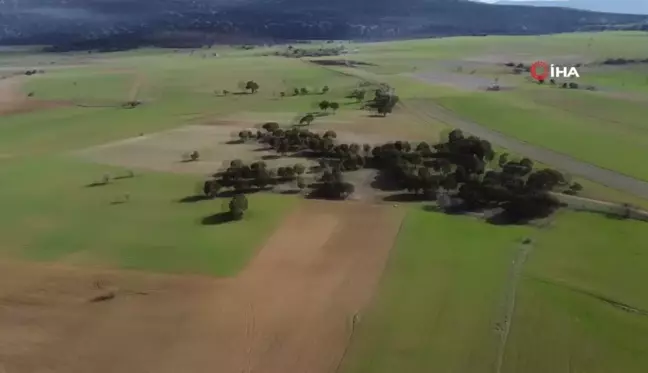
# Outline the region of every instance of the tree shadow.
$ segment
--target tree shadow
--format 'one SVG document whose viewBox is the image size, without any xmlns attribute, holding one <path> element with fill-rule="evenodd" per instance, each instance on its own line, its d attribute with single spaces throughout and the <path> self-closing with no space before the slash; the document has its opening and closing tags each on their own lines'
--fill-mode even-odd
<svg viewBox="0 0 648 373">
<path fill-rule="evenodd" d="M 109 205 L 119 205 L 124 204 L 127 202 L 125 201 L 113 201 L 109 203 L 111 204 Z"/>
<path fill-rule="evenodd" d="M 263 190 L 267 190 L 268 188 L 263 189 L 255 188 L 247 188 L 245 189 L 240 189 L 238 190 L 234 189 L 226 190 L 221 192 L 216 196 L 219 198 L 231 198 L 235 196 L 235 195 L 244 194 L 254 194 L 259 192 Z"/>
<path fill-rule="evenodd" d="M 260 158 L 263 160 L 276 160 L 281 158 L 281 155 L 275 154 L 271 154 L 267 155 L 264 155 Z"/>
<path fill-rule="evenodd" d="M 241 139 L 232 139 L 234 140 L 229 140 L 224 144 L 231 145 L 238 144 L 242 144 L 245 142 Z"/>
<path fill-rule="evenodd" d="M 368 114 L 367 116 L 371 118 L 385 118 L 387 117 L 381 114 L 371 113 L 373 114 Z"/>
<path fill-rule="evenodd" d="M 196 162 L 199 160 L 187 159 L 182 159 L 184 160 L 180 160 L 179 163 L 189 163 Z"/>
<path fill-rule="evenodd" d="M 291 189 L 289 190 L 284 190 L 280 192 L 280 194 L 285 195 L 296 195 L 301 193 L 301 190 L 297 189 Z"/>
<path fill-rule="evenodd" d="M 118 176 L 113 178 L 114 180 L 118 180 L 134 178 L 136 176 L 134 175 L 121 175 L 123 176 Z"/>
<path fill-rule="evenodd" d="M 100 182 L 95 182 L 85 185 L 86 188 L 89 188 L 98 187 L 110 185 L 110 183 Z"/>
<path fill-rule="evenodd" d="M 244 91 L 242 92 L 231 92 L 230 94 L 238 96 L 243 95 L 248 95 L 251 93 L 249 92 Z"/>
<path fill-rule="evenodd" d="M 232 222 L 234 220 L 232 216 L 229 212 L 221 212 L 202 218 L 201 220 L 201 224 L 209 226 L 210 225 L 218 225 Z"/>
<path fill-rule="evenodd" d="M 431 200 L 424 195 L 412 193 L 397 193 L 399 194 L 394 194 L 384 197 L 382 201 L 389 202 L 414 202 L 429 201 Z"/>
<path fill-rule="evenodd" d="M 261 148 L 254 149 L 253 152 L 266 152 L 274 150 L 273 148 L 269 147 L 259 147 Z"/>
<path fill-rule="evenodd" d="M 177 201 L 177 202 L 182 203 L 193 203 L 208 200 L 212 199 L 211 198 L 207 196 L 203 195 L 190 195 L 192 196 L 188 196 L 184 197 Z"/>
<path fill-rule="evenodd" d="M 398 183 L 382 173 L 379 173 L 369 185 L 373 188 L 382 191 L 392 192 L 401 191 L 403 190 L 402 186 L 398 185 Z"/>
</svg>

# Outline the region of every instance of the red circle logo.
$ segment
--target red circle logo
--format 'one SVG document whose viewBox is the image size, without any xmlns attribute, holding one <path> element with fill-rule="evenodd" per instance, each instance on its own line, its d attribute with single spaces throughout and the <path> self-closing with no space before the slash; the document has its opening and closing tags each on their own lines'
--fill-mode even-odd
<svg viewBox="0 0 648 373">
<path fill-rule="evenodd" d="M 531 77 L 538 81 L 544 81 L 550 74 L 550 67 L 548 63 L 542 61 L 538 61 L 533 63 L 530 67 L 530 71 Z"/>
</svg>

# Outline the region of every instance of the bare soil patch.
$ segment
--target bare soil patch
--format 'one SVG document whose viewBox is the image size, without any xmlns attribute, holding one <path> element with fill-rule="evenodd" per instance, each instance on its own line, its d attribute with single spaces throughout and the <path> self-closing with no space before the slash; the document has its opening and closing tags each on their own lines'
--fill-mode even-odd
<svg viewBox="0 0 648 373">
<path fill-rule="evenodd" d="M 243 144 L 235 144 L 229 143 L 238 138 L 238 132 L 247 127 L 232 125 L 206 126 L 192 125 L 176 129 L 136 137 L 94 147 L 76 152 L 76 154 L 94 162 L 130 168 L 136 168 L 167 172 L 189 173 L 205 175 L 212 174 L 218 171 L 232 160 L 239 159 L 247 163 L 263 159 L 271 167 L 287 166 L 302 163 L 307 166 L 316 163 L 304 159 L 288 157 L 273 159 L 276 153 L 264 150 L 262 146 L 253 141 Z M 192 162 L 183 162 L 183 154 L 197 149 L 200 154 L 200 160 Z"/>
<path fill-rule="evenodd" d="M 18 77 L 8 78 L 0 79 L 0 116 L 5 115 L 39 110 L 67 106 L 70 104 L 63 101 L 53 101 L 39 100 L 35 98 L 29 98 L 26 94 L 21 91 L 22 80 Z"/>
<path fill-rule="evenodd" d="M 167 131 L 148 134 L 76 151 L 75 154 L 91 161 L 104 164 L 129 168 L 147 169 L 156 171 L 185 173 L 205 175 L 212 174 L 221 169 L 232 160 L 239 159 L 247 163 L 263 160 L 271 167 L 287 166 L 302 162 L 306 167 L 318 164 L 313 160 L 291 156 L 279 157 L 275 151 L 267 150 L 253 140 L 243 144 L 231 143 L 238 140 L 238 133 L 244 129 L 257 130 L 252 126 L 255 121 L 237 121 L 233 119 L 224 118 L 219 123 L 213 122 L 209 125 L 191 125 Z M 423 134 L 430 134 L 430 125 L 419 126 L 415 118 L 404 119 L 410 115 L 405 113 L 385 118 L 371 118 L 365 113 L 351 120 L 342 117 L 336 121 L 316 123 L 307 128 L 318 133 L 331 129 L 336 131 L 339 141 L 353 143 L 374 145 L 397 139 L 404 140 L 414 140 Z M 183 154 L 196 150 L 200 153 L 200 160 L 193 162 L 183 162 Z M 423 139 L 431 140 L 434 136 L 429 136 Z M 376 135 L 376 131 L 383 132 Z"/>
<path fill-rule="evenodd" d="M 413 74 L 414 78 L 428 83 L 447 86 L 461 90 L 472 91 L 485 91 L 490 85 L 494 83 L 494 79 L 492 78 L 476 75 L 465 74 L 439 71 L 426 71 Z M 500 78 L 499 85 L 501 89 L 510 89 L 514 88 L 514 85 L 504 82 Z"/>
<path fill-rule="evenodd" d="M 277 373 L 294 372 L 333 373 L 342 357 L 355 323 L 371 299 L 400 225 L 401 211 L 385 207 L 347 202 L 337 203 L 310 201 L 290 216 L 245 270 L 235 278 L 222 280 L 203 278 L 152 275 L 132 272 L 100 272 L 32 264 L 0 263 L 0 350 L 0 368 L 7 372 L 95 373 L 114 372 L 214 372 L 229 373 L 252 372 Z"/>
</svg>

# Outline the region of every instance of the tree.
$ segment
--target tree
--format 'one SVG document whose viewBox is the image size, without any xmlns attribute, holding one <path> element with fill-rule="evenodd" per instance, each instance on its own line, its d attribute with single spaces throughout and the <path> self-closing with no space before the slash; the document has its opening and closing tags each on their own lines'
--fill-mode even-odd
<svg viewBox="0 0 648 373">
<path fill-rule="evenodd" d="M 286 93 L 282 91 L 281 93 L 280 91 L 280 97 L 283 97 L 281 98 L 285 97 Z"/>
<path fill-rule="evenodd" d="M 294 172 L 298 175 L 302 175 L 306 171 L 306 167 L 302 164 L 298 163 L 299 164 L 295 164 L 293 167 Z"/>
<path fill-rule="evenodd" d="M 222 189 L 222 185 L 216 180 L 206 180 L 204 184 L 203 189 L 203 193 L 208 197 L 212 198 L 218 195 L 219 191 Z"/>
<path fill-rule="evenodd" d="M 248 130 L 244 130 L 239 132 L 239 138 L 244 142 L 248 141 L 249 139 L 253 137 L 253 135 L 251 131 Z"/>
<path fill-rule="evenodd" d="M 334 139 L 338 137 L 337 136 L 336 132 L 331 130 L 327 130 L 324 134 L 324 138 Z"/>
<path fill-rule="evenodd" d="M 298 96 L 300 93 L 300 89 L 298 88 L 294 88 L 293 93 L 294 96 Z"/>
<path fill-rule="evenodd" d="M 318 105 L 321 110 L 326 111 L 330 106 L 330 105 L 329 101 L 325 100 L 322 100 Z"/>
<path fill-rule="evenodd" d="M 299 124 L 301 124 L 310 125 L 314 120 L 315 118 L 312 113 L 311 115 L 310 113 L 300 119 Z"/>
<path fill-rule="evenodd" d="M 326 94 L 329 90 L 329 88 L 326 84 L 322 89 L 322 94 Z"/>
<path fill-rule="evenodd" d="M 256 93 L 260 87 L 259 86 L 255 81 L 248 81 L 245 86 L 246 91 L 247 90 L 250 90 L 252 94 Z"/>
<path fill-rule="evenodd" d="M 350 93 L 347 97 L 348 98 L 354 99 L 357 101 L 355 102 L 360 102 L 364 100 L 366 93 L 366 91 L 361 89 L 356 89 Z"/>
<path fill-rule="evenodd" d="M 307 185 L 303 177 L 302 178 L 301 176 L 296 179 L 297 186 L 302 192 L 306 187 Z"/>
<path fill-rule="evenodd" d="M 262 125 L 262 128 L 268 132 L 272 132 L 271 133 L 279 129 L 280 127 L 278 123 L 274 122 L 267 122 Z"/>
<path fill-rule="evenodd" d="M 504 166 L 508 161 L 508 157 L 509 157 L 508 153 L 504 153 L 502 154 L 501 154 L 498 160 L 498 164 L 500 168 L 503 168 Z"/>
<path fill-rule="evenodd" d="M 336 102 L 330 102 L 329 105 L 329 109 L 330 107 L 333 111 L 337 111 L 339 108 L 339 104 Z"/>
<path fill-rule="evenodd" d="M 199 158 L 200 157 L 199 152 L 194 150 L 195 151 L 191 152 L 190 157 L 191 161 L 197 161 Z"/>
<path fill-rule="evenodd" d="M 229 203 L 229 211 L 233 220 L 242 220 L 244 213 L 248 208 L 248 201 L 244 194 L 236 194 Z"/>
<path fill-rule="evenodd" d="M 306 95 L 310 92 L 309 91 L 306 87 L 302 87 L 301 89 L 300 87 L 299 93 L 302 95 Z"/>
</svg>

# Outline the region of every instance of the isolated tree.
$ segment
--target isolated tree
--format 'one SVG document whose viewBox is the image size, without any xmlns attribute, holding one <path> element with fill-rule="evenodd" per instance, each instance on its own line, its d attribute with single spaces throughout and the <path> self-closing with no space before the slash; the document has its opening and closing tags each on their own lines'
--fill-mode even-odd
<svg viewBox="0 0 648 373">
<path fill-rule="evenodd" d="M 330 102 L 329 105 L 329 109 L 330 107 L 333 111 L 337 111 L 339 108 L 339 104 L 336 102 Z"/>
<path fill-rule="evenodd" d="M 229 90 L 222 90 L 222 92 L 223 96 L 227 96 L 230 92 Z"/>
<path fill-rule="evenodd" d="M 326 84 L 322 89 L 322 94 L 326 94 L 329 90 L 329 88 Z"/>
<path fill-rule="evenodd" d="M 195 151 L 191 152 L 190 157 L 191 161 L 197 161 L 200 157 L 200 156 L 199 152 L 194 150 Z"/>
<path fill-rule="evenodd" d="M 234 220 L 240 220 L 243 218 L 245 210 L 240 207 L 235 203 L 233 198 L 231 202 L 230 200 L 229 209 L 230 217 Z"/>
<path fill-rule="evenodd" d="M 306 95 L 310 92 L 309 91 L 306 87 L 302 87 L 301 89 L 300 87 L 299 93 L 302 95 Z"/>
<path fill-rule="evenodd" d="M 330 106 L 330 105 L 329 101 L 325 100 L 322 100 L 318 105 L 321 110 L 326 111 Z"/>
<path fill-rule="evenodd" d="M 281 93 L 280 91 L 280 97 L 283 97 L 281 98 L 285 97 L 286 93 L 282 91 Z"/>
<path fill-rule="evenodd" d="M 298 96 L 300 93 L 300 89 L 298 88 L 294 88 L 293 93 L 294 96 Z"/>
<path fill-rule="evenodd" d="M 257 92 L 260 87 L 259 86 L 255 81 L 248 81 L 245 86 L 245 89 L 250 91 L 253 94 Z"/>
</svg>

